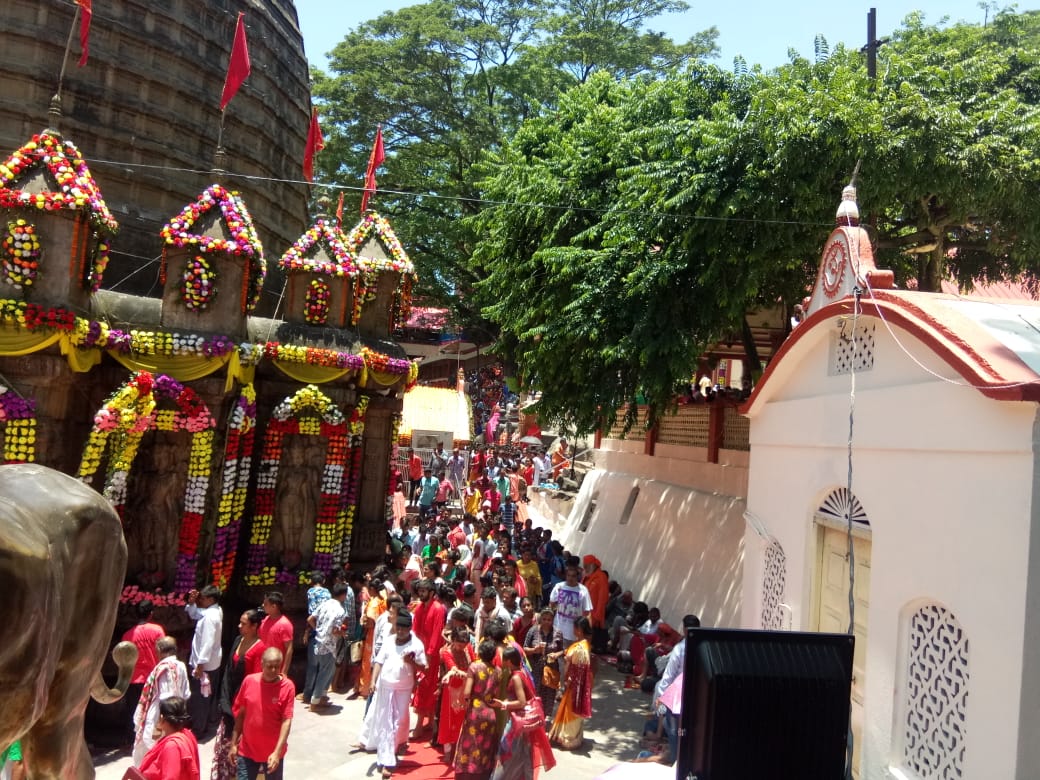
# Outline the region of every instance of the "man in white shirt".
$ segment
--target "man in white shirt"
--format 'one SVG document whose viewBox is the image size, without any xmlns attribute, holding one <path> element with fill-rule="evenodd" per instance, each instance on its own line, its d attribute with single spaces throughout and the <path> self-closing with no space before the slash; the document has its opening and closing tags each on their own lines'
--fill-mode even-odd
<svg viewBox="0 0 1040 780">
<path fill-rule="evenodd" d="M 375 750 L 383 778 L 390 778 L 397 763 L 397 748 L 407 743 L 410 713 L 409 703 L 418 672 L 426 670 L 427 661 L 423 644 L 411 631 L 412 619 L 410 613 L 403 609 L 396 618 L 394 641 L 385 642 L 374 660 L 372 675 L 375 691 L 372 705 L 365 716 L 359 739 L 359 747 L 368 751 Z"/>
<path fill-rule="evenodd" d="M 339 638 L 345 634 L 344 628 L 350 629 L 348 636 L 353 636 L 354 614 L 354 601 L 352 592 L 346 583 L 341 582 L 334 584 L 330 599 L 325 600 L 307 620 L 315 634 L 315 656 L 317 668 L 313 683 L 313 690 L 304 690 L 304 702 L 310 702 L 310 710 L 319 710 L 329 707 L 327 693 L 335 671 L 335 653 Z"/>
<path fill-rule="evenodd" d="M 565 569 L 565 581 L 554 586 L 551 592 L 549 602 L 550 608 L 555 612 L 554 627 L 559 630 L 568 646 L 576 641 L 574 630 L 574 621 L 580 617 L 588 617 L 592 610 L 592 604 L 591 597 L 587 588 L 578 582 L 579 573 L 577 566 L 568 564 Z"/>
<path fill-rule="evenodd" d="M 189 592 L 185 609 L 187 614 L 195 623 L 189 662 L 191 673 L 189 684 L 191 695 L 188 702 L 192 723 L 192 729 L 198 739 L 204 739 L 219 719 L 218 701 L 221 682 L 222 644 L 222 610 L 218 603 L 221 591 L 213 585 L 208 585 L 200 591 L 194 590 Z M 208 678 L 204 688 L 203 678 Z"/>
</svg>

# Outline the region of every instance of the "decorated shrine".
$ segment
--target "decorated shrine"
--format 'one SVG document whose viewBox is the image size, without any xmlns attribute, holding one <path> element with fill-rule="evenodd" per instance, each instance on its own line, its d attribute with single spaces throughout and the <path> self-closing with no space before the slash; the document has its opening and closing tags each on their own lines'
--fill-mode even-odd
<svg viewBox="0 0 1040 780">
<path fill-rule="evenodd" d="M 147 595 L 159 604 L 177 605 L 183 592 L 209 582 L 245 594 L 277 584 L 292 594 L 316 570 L 330 573 L 348 564 L 360 569 L 383 559 L 390 474 L 404 393 L 416 383 L 417 367 L 390 336 L 408 312 L 414 268 L 386 219 L 370 212 L 346 235 L 336 220 L 321 216 L 280 258 L 286 289 L 265 290 L 266 259 L 243 194 L 215 182 L 165 222 L 155 239 L 155 254 L 161 257 L 161 299 L 98 290 L 117 225 L 80 151 L 55 130 L 36 135 L 0 165 L 0 423 L 4 463 L 38 462 L 72 474 L 104 493 L 122 518 L 129 551 L 125 602 Z M 263 294 L 278 298 L 276 319 L 251 314 Z"/>
</svg>

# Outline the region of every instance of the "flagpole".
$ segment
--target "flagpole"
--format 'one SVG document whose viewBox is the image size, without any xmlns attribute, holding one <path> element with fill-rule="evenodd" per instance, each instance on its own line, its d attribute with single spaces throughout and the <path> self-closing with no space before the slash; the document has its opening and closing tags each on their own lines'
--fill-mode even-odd
<svg viewBox="0 0 1040 780">
<path fill-rule="evenodd" d="M 73 19 L 70 28 L 63 56 L 56 92 L 54 98 L 52 98 L 52 108 L 57 102 L 57 108 L 60 113 L 61 95 L 64 77 L 66 72 L 68 59 L 77 24 L 80 17 L 81 9 L 79 5 L 76 5 Z"/>
</svg>

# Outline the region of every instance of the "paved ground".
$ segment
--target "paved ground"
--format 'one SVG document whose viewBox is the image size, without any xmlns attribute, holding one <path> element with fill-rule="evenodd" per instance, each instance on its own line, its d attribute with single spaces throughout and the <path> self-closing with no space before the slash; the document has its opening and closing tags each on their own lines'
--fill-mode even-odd
<svg viewBox="0 0 1040 780">
<path fill-rule="evenodd" d="M 624 677 L 608 664 L 600 663 L 594 689 L 593 717 L 586 726 L 584 746 L 576 752 L 556 751 L 557 765 L 549 776 L 565 780 L 590 780 L 617 762 L 632 758 L 638 753 L 642 727 L 649 704 L 649 697 L 636 690 L 623 689 Z M 335 706 L 320 714 L 311 712 L 301 704 L 297 703 L 285 766 L 285 778 L 328 778 L 332 780 L 378 776 L 374 755 L 350 752 L 360 728 L 363 712 L 363 701 L 345 699 L 345 695 L 331 694 Z M 131 762 L 126 751 L 95 756 L 98 780 L 119 780 Z M 212 756 L 212 739 L 200 746 L 203 778 L 208 778 Z"/>
</svg>

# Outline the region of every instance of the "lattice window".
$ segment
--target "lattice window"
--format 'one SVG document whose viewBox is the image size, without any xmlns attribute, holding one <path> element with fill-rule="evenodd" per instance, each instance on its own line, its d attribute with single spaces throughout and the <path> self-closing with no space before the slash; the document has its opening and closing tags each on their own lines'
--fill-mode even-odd
<svg viewBox="0 0 1040 780">
<path fill-rule="evenodd" d="M 707 447 L 708 443 L 710 409 L 707 404 L 692 404 L 679 406 L 675 414 L 666 414 L 660 418 L 657 442 L 661 444 L 685 446 Z"/>
<path fill-rule="evenodd" d="M 735 407 L 723 407 L 723 434 L 722 449 L 749 451 L 750 420 L 739 413 Z"/>
<path fill-rule="evenodd" d="M 874 364 L 876 323 L 870 322 L 857 324 L 855 328 L 855 338 L 853 338 L 853 328 L 851 320 L 844 320 L 840 322 L 838 330 L 832 335 L 831 347 L 830 376 L 850 373 L 853 369 L 858 372 L 870 370 Z"/>
<path fill-rule="evenodd" d="M 778 541 L 773 540 L 765 551 L 764 570 L 762 584 L 761 628 L 768 630 L 780 630 L 782 626 L 782 614 L 781 605 L 784 601 L 785 593 L 786 565 L 786 557 L 781 546 Z"/>
<path fill-rule="evenodd" d="M 903 733 L 903 766 L 921 778 L 962 779 L 966 742 L 966 702 L 969 686 L 969 644 L 966 634 L 952 613 L 939 605 L 928 604 L 910 616 L 906 629 L 909 635 Z"/>
<path fill-rule="evenodd" d="M 626 415 L 628 411 L 628 406 L 623 406 L 617 410 L 614 424 L 606 434 L 604 438 L 613 439 L 623 439 L 629 441 L 645 441 L 646 432 L 647 406 L 638 406 L 636 420 L 627 433 L 623 434 Z"/>
<path fill-rule="evenodd" d="M 847 523 L 850 516 L 853 522 L 865 525 L 870 525 L 864 509 L 858 498 L 854 494 L 850 494 L 847 488 L 839 488 L 832 491 L 824 500 L 818 510 L 818 514 L 824 517 L 837 520 L 843 523 Z"/>
</svg>

